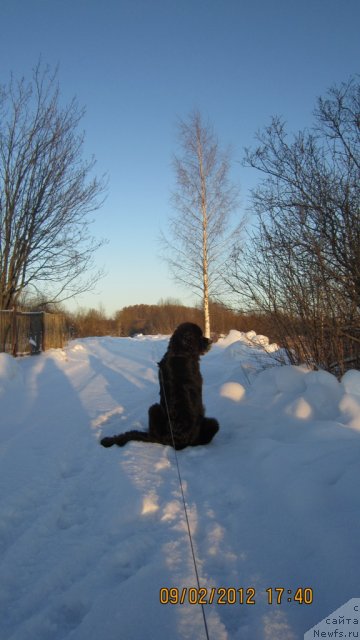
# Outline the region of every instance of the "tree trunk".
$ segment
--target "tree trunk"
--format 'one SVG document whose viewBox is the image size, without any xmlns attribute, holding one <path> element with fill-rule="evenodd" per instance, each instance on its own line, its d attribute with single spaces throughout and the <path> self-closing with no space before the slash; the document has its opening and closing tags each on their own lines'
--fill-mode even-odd
<svg viewBox="0 0 360 640">
<path fill-rule="evenodd" d="M 197 131 L 198 137 L 198 155 L 201 185 L 202 232 L 202 255 L 203 277 L 203 301 L 204 323 L 204 336 L 210 339 L 210 321 L 209 298 L 208 267 L 208 248 L 207 225 L 207 203 L 206 182 L 206 178 L 204 170 L 203 157 L 203 148 L 201 138 L 201 131 L 199 126 Z"/>
<path fill-rule="evenodd" d="M 210 339 L 210 320 L 209 297 L 208 268 L 207 249 L 207 225 L 206 204 L 206 200 L 203 203 L 203 261 L 202 259 L 203 267 L 203 301 L 204 323 L 204 336 Z"/>
<path fill-rule="evenodd" d="M 205 281 L 205 273 L 204 275 L 204 298 L 203 302 L 204 314 L 204 335 L 205 337 L 210 339 L 210 318 L 209 303 L 209 299 L 207 285 L 207 276 Z"/>
</svg>

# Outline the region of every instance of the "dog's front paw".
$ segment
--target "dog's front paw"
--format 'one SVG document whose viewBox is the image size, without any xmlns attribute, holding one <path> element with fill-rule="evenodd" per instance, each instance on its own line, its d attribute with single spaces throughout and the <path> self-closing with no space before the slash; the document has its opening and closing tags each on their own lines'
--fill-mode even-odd
<svg viewBox="0 0 360 640">
<path fill-rule="evenodd" d="M 104 437 L 100 442 L 100 444 L 104 447 L 108 448 L 114 445 L 115 443 L 115 438 L 113 437 Z"/>
</svg>

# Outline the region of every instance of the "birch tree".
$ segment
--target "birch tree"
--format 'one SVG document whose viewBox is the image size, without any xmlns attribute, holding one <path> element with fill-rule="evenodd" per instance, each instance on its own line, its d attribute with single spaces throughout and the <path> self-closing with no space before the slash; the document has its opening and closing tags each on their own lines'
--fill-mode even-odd
<svg viewBox="0 0 360 640">
<path fill-rule="evenodd" d="M 169 231 L 168 235 L 162 235 L 164 255 L 174 279 L 183 284 L 201 298 L 204 312 L 204 335 L 210 337 L 210 319 L 209 302 L 212 297 L 218 297 L 221 287 L 222 273 L 232 239 L 239 232 L 241 224 L 230 230 L 231 216 L 238 204 L 238 190 L 230 180 L 230 153 L 220 148 L 212 126 L 204 121 L 199 111 L 193 111 L 187 120 L 180 120 L 178 124 L 178 133 L 180 145 L 180 154 L 174 156 L 173 164 L 176 180 L 176 188 L 172 196 L 172 202 L 175 213 L 170 218 Z"/>
<path fill-rule="evenodd" d="M 66 106 L 61 106 L 56 74 L 39 64 L 34 70 L 30 81 L 11 79 L 7 85 L 0 87 L 0 309 L 8 309 L 17 304 L 20 296 L 25 292 L 40 296 L 47 301 L 63 300 L 89 289 L 100 275 L 91 272 L 94 252 L 103 242 L 96 242 L 89 233 L 89 214 L 100 206 L 99 198 L 104 186 L 93 174 L 94 160 L 85 161 L 82 157 L 84 135 L 77 130 L 84 113 L 74 99 Z"/>
</svg>

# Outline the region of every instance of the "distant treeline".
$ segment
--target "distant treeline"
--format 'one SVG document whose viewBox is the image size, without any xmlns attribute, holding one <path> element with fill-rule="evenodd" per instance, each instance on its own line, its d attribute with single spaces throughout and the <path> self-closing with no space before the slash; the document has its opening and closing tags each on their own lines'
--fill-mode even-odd
<svg viewBox="0 0 360 640">
<path fill-rule="evenodd" d="M 183 306 L 179 303 L 172 303 L 162 302 L 156 305 L 139 304 L 125 307 L 115 313 L 110 319 L 102 310 L 90 309 L 67 315 L 68 324 L 73 337 L 83 337 L 109 335 L 118 336 L 133 336 L 139 334 L 153 335 L 160 334 L 170 335 L 181 322 L 194 322 L 203 328 L 203 312 L 200 308 Z M 271 317 L 261 313 L 245 313 L 233 311 L 221 304 L 212 302 L 210 308 L 212 323 L 212 331 L 214 336 L 227 333 L 232 329 L 246 332 L 252 330 L 259 334 L 267 335 L 272 342 L 276 340 Z"/>
</svg>

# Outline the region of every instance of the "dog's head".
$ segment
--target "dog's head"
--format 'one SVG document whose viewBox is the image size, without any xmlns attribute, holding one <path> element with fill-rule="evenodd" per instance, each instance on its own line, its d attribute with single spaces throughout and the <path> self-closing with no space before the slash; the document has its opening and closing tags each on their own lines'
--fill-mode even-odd
<svg viewBox="0 0 360 640">
<path fill-rule="evenodd" d="M 198 357 L 206 353 L 211 348 L 211 340 L 203 336 L 203 333 L 200 327 L 193 323 L 187 322 L 179 325 L 173 334 L 170 340 L 169 347 L 170 351 L 175 355 L 184 355 Z"/>
</svg>

